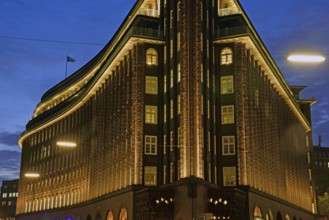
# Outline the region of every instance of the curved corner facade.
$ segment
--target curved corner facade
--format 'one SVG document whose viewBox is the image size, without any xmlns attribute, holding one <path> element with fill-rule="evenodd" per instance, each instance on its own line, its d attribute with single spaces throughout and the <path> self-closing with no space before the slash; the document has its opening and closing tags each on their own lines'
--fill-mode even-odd
<svg viewBox="0 0 329 220">
<path fill-rule="evenodd" d="M 48 91 L 41 100 L 19 141 L 22 148 L 21 174 L 17 207 L 17 219 L 74 220 L 114 219 L 125 220 L 176 219 L 234 219 L 238 220 L 261 219 L 287 219 L 310 220 L 316 219 L 316 203 L 311 162 L 311 147 L 310 102 L 301 102 L 295 97 L 239 3 L 234 0 L 138 0 L 113 38 L 95 58 L 74 74 Z M 35 173 L 35 177 L 24 176 Z"/>
</svg>

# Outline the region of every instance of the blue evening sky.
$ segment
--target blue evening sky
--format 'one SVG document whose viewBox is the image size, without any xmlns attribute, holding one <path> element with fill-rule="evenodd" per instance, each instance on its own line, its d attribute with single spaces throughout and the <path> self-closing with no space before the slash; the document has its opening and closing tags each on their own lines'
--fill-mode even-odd
<svg viewBox="0 0 329 220">
<path fill-rule="evenodd" d="M 81 0 L 77 1 L 59 0 L 0 0 L 0 154 L 0 182 L 4 179 L 8 180 L 18 178 L 19 172 L 21 150 L 16 142 L 44 92 L 65 78 L 65 71 L 66 55 L 73 57 L 76 61 L 68 64 L 68 74 L 72 73 L 81 67 L 97 54 L 111 38 L 135 2 L 135 0 Z M 323 136 L 323 146 L 329 146 L 329 61 L 319 65 L 299 65 L 286 62 L 286 57 L 290 52 L 299 51 L 308 51 L 329 55 L 329 13 L 327 13 L 329 6 L 329 0 L 315 0 L 311 3 L 307 0 L 240 0 L 241 3 L 266 46 L 271 53 L 289 84 L 294 85 L 305 85 L 309 87 L 301 94 L 306 98 L 314 96 L 319 102 L 312 107 L 313 113 L 312 117 L 314 132 L 314 143 L 318 144 L 318 134 Z"/>
</svg>

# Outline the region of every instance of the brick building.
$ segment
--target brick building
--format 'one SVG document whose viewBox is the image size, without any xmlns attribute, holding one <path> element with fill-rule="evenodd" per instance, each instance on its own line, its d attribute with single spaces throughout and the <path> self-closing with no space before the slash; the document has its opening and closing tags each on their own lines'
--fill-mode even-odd
<svg viewBox="0 0 329 220">
<path fill-rule="evenodd" d="M 78 71 L 46 92 L 42 98 L 19 141 L 22 151 L 21 177 L 17 213 L 17 219 L 66 219 L 148 220 L 155 219 L 224 219 L 247 220 L 251 219 L 286 220 L 313 220 L 317 211 L 311 162 L 312 144 L 312 130 L 310 122 L 310 107 L 312 100 L 298 100 L 299 87 L 289 87 L 256 31 L 238 1 L 230 0 L 138 0 L 114 36 L 101 52 Z"/>
</svg>

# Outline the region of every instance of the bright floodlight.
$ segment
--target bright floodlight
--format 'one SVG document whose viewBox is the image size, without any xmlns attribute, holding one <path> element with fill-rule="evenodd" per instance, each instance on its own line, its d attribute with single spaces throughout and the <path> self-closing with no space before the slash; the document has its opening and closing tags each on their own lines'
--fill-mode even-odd
<svg viewBox="0 0 329 220">
<path fill-rule="evenodd" d="M 78 145 L 76 143 L 72 142 L 58 141 L 60 142 L 55 143 L 58 145 L 56 146 L 65 147 L 75 147 Z"/>
<path fill-rule="evenodd" d="M 326 58 L 320 55 L 290 55 L 288 58 L 288 60 L 293 62 L 310 63 L 320 63 L 325 61 L 326 59 Z"/>
<path fill-rule="evenodd" d="M 30 178 L 36 178 L 40 177 L 40 174 L 36 173 L 25 173 L 25 175 L 23 176 Z"/>
</svg>

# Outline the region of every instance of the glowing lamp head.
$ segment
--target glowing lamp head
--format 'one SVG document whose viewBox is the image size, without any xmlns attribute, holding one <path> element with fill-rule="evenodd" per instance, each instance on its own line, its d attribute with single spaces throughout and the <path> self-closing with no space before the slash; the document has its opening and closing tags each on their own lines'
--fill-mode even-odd
<svg viewBox="0 0 329 220">
<path fill-rule="evenodd" d="M 77 147 L 77 144 L 73 142 L 59 141 L 56 143 L 57 146 L 64 147 L 72 148 Z"/>
<path fill-rule="evenodd" d="M 25 173 L 24 176 L 28 178 L 36 178 L 40 177 L 40 174 L 36 173 Z"/>
<path fill-rule="evenodd" d="M 307 63 L 321 63 L 325 61 L 327 59 L 324 56 L 320 55 L 308 55 L 296 54 L 294 55 L 290 55 L 287 59 L 292 62 Z"/>
</svg>

